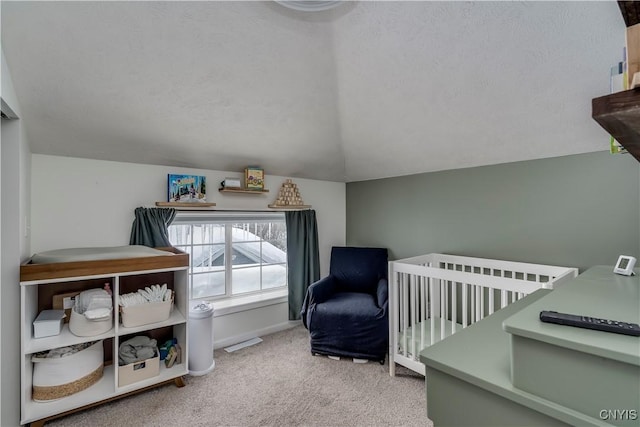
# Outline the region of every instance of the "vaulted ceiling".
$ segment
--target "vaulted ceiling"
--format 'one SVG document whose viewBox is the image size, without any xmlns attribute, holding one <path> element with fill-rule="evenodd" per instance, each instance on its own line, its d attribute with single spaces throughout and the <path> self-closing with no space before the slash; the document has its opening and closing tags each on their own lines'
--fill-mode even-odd
<svg viewBox="0 0 640 427">
<path fill-rule="evenodd" d="M 609 92 L 609 69 L 621 60 L 625 26 L 616 2 L 406 2 L 350 1 L 332 10 L 312 13 L 289 10 L 272 1 L 130 2 L 13 2 L 1 1 L 2 47 L 9 66 L 33 153 L 221 170 L 241 170 L 248 165 L 261 165 L 268 174 L 345 182 L 604 150 L 608 149 L 608 135 L 590 118 L 591 99 Z"/>
</svg>

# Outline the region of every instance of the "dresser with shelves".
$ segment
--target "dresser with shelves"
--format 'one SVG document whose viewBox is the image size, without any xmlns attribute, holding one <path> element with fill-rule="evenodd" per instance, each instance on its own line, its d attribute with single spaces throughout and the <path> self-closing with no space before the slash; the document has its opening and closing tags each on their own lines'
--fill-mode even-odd
<svg viewBox="0 0 640 427">
<path fill-rule="evenodd" d="M 80 261 L 45 264 L 26 263 L 21 266 L 20 288 L 21 292 L 21 424 L 42 425 L 48 420 L 109 401 L 151 387 L 171 382 L 183 387 L 182 377 L 188 373 L 188 277 L 189 255 L 172 248 L 158 248 L 172 254 L 168 255 L 89 261 Z M 83 390 L 69 396 L 49 401 L 36 401 L 32 399 L 33 375 L 32 355 L 35 353 L 103 339 L 104 355 L 104 369 L 102 378 L 96 383 Z M 42 310 L 52 309 L 53 295 L 105 287 L 108 283 L 113 295 L 113 309 L 112 329 L 99 335 L 86 337 L 77 336 L 70 332 L 68 323 L 64 323 L 59 335 L 40 338 L 33 338 L 33 321 Z M 182 350 L 181 361 L 168 369 L 161 360 L 158 375 L 125 386 L 119 387 L 118 350 L 121 343 L 136 335 L 144 335 L 157 340 L 158 345 L 175 337 Z M 150 324 L 127 328 L 121 324 L 116 297 L 155 284 L 164 284 L 174 292 L 174 305 L 168 319 Z"/>
</svg>

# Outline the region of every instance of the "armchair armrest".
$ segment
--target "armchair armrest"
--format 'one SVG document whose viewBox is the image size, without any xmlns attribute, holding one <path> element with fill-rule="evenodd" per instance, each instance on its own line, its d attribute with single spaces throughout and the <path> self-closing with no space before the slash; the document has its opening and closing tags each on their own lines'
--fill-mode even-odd
<svg viewBox="0 0 640 427">
<path fill-rule="evenodd" d="M 378 282 L 376 294 L 378 307 L 382 308 L 386 310 L 388 303 L 388 282 L 386 278 L 382 278 Z"/>
<path fill-rule="evenodd" d="M 307 290 L 302 306 L 300 314 L 304 325 L 307 329 L 306 316 L 307 318 L 307 311 L 314 305 L 325 301 L 337 291 L 337 283 L 332 276 L 327 276 L 310 285 Z"/>
<path fill-rule="evenodd" d="M 321 303 L 329 299 L 337 290 L 337 283 L 333 277 L 334 276 L 327 276 L 310 285 L 306 293 L 309 295 L 309 303 L 314 304 Z"/>
</svg>

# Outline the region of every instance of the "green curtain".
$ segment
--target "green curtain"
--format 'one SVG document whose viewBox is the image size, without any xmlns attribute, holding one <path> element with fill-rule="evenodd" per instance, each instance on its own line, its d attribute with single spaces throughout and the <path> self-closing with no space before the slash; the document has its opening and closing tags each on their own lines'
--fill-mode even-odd
<svg viewBox="0 0 640 427">
<path fill-rule="evenodd" d="M 288 288 L 289 320 L 297 320 L 301 318 L 300 312 L 307 288 L 320 278 L 320 270 L 316 214 L 314 210 L 285 211 L 285 219 L 287 231 Z"/>
<path fill-rule="evenodd" d="M 142 245 L 152 247 L 165 247 L 172 246 L 168 237 L 168 227 L 176 216 L 176 210 L 172 208 L 149 208 L 139 207 L 135 209 L 135 218 L 132 227 L 130 241 L 130 245 Z"/>
</svg>

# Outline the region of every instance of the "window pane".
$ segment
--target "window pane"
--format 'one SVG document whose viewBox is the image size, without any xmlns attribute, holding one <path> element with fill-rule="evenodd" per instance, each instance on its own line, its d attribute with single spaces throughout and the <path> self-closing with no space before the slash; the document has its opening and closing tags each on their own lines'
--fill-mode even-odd
<svg viewBox="0 0 640 427">
<path fill-rule="evenodd" d="M 259 234 L 264 240 L 268 242 L 275 247 L 283 251 L 283 254 L 286 254 L 286 224 L 283 222 L 277 222 L 275 223 L 267 223 L 261 224 L 262 228 Z"/>
<path fill-rule="evenodd" d="M 225 278 L 224 267 L 222 271 L 209 273 L 197 274 L 192 274 L 192 291 L 191 298 L 200 298 L 212 296 L 219 296 L 225 294 Z"/>
<path fill-rule="evenodd" d="M 233 286 L 232 288 L 233 294 L 237 294 L 256 291 L 260 290 L 260 265 L 255 265 L 257 266 L 247 267 L 233 268 L 232 273 L 232 280 Z"/>
<path fill-rule="evenodd" d="M 232 225 L 232 241 L 234 242 L 253 241 L 260 240 L 260 237 L 256 233 L 256 223 L 237 223 Z"/>
<path fill-rule="evenodd" d="M 249 243 L 232 243 L 232 262 L 233 266 L 242 265 L 249 265 L 254 264 L 259 265 L 261 262 L 261 242 L 253 242 Z"/>
<path fill-rule="evenodd" d="M 210 271 L 224 271 L 225 264 L 224 259 L 224 244 L 216 244 L 218 245 L 193 246 L 192 260 L 191 265 L 193 273 L 198 273 Z"/>
<path fill-rule="evenodd" d="M 213 224 L 208 223 L 204 224 L 197 224 L 193 225 L 193 244 L 200 244 L 221 243 L 225 243 L 225 228 L 223 224 Z"/>
<path fill-rule="evenodd" d="M 264 265 L 262 271 L 262 289 L 269 289 L 279 287 L 286 286 L 287 282 L 287 270 L 286 265 Z"/>
<path fill-rule="evenodd" d="M 191 244 L 191 225 L 185 224 L 180 225 L 173 225 L 168 228 L 168 237 L 173 246 L 184 245 Z"/>
</svg>

